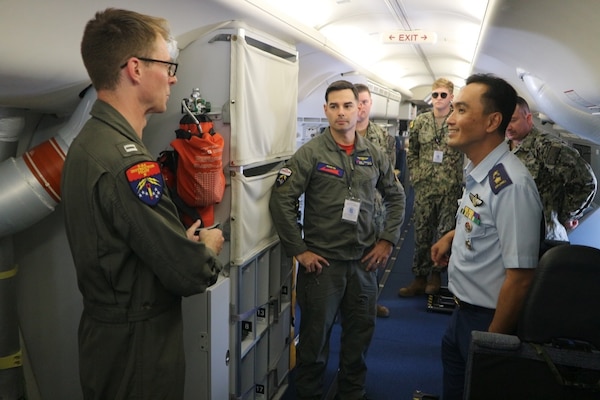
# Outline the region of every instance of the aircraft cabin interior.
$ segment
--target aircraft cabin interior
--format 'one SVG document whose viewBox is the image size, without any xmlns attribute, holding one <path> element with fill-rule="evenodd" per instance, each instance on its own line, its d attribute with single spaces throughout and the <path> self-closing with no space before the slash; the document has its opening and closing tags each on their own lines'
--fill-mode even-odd
<svg viewBox="0 0 600 400">
<path fill-rule="evenodd" d="M 269 213 L 269 197 L 280 167 L 301 147 L 329 127 L 323 106 L 326 87 L 340 79 L 369 86 L 373 102 L 369 118 L 397 142 L 396 173 L 406 192 L 407 204 L 401 238 L 380 277 L 378 302 L 391 310 L 388 318 L 378 318 L 368 355 L 367 396 L 376 400 L 439 399 L 442 389 L 441 340 L 455 304 L 440 297 L 398 298 L 398 288 L 410 283 L 414 247 L 413 194 L 406 158 L 411 120 L 432 107 L 432 83 L 440 77 L 450 80 L 457 95 L 471 74 L 492 74 L 509 82 L 531 107 L 534 125 L 575 149 L 600 177 L 600 53 L 595 48 L 600 32 L 600 2 L 593 0 L 299 0 L 45 1 L 7 0 L 0 2 L 0 201 L 0 398 L 10 400 L 83 400 L 78 371 L 78 330 L 83 304 L 65 228 L 60 186 L 62 168 L 70 145 L 88 120 L 96 95 L 81 58 L 80 45 L 85 25 L 97 12 L 113 6 L 167 19 L 178 47 L 177 82 L 171 89 L 166 112 L 148 116 L 142 142 L 155 157 L 169 149 L 184 116 L 204 114 L 223 138 L 222 169 L 225 183 L 222 198 L 211 207 L 210 219 L 222 229 L 226 241 L 219 258 L 225 266 L 216 283 L 204 293 L 183 298 L 183 314 L 186 367 L 185 400 L 295 400 L 294 372 L 300 315 L 296 300 L 296 260 L 284 251 Z M 594 197 L 568 238 L 575 251 L 559 258 L 585 271 L 572 281 L 567 267 L 549 303 L 555 312 L 533 327 L 534 332 L 555 317 L 559 326 L 570 324 L 576 337 L 558 357 L 580 357 L 571 368 L 581 368 L 594 378 L 580 398 L 600 398 L 600 347 L 596 347 L 599 324 L 594 295 L 600 283 L 600 259 L 594 249 L 600 249 L 600 198 Z M 527 383 L 516 376 L 498 386 L 490 377 L 505 374 L 489 358 L 497 339 L 474 335 L 475 358 L 469 382 L 472 399 L 516 398 L 497 394 L 510 386 L 525 393 Z M 519 356 L 536 362 L 535 367 L 514 363 L 507 370 L 532 374 L 533 390 L 542 392 L 547 378 L 562 389 L 581 376 L 559 376 L 518 338 L 502 338 L 505 347 L 519 348 Z M 323 399 L 335 399 L 340 326 L 334 325 Z M 540 312 L 534 303 L 523 311 L 534 319 Z"/>
</svg>

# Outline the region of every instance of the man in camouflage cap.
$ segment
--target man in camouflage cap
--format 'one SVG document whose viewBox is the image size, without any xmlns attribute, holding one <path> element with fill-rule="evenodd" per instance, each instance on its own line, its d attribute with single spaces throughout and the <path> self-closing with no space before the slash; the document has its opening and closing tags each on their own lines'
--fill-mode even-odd
<svg viewBox="0 0 600 400">
<path fill-rule="evenodd" d="M 518 97 L 516 108 L 506 132 L 507 139 L 511 150 L 525 165 L 534 179 L 543 204 L 543 209 L 546 226 L 546 240 L 568 241 L 567 231 L 577 226 L 578 222 L 584 211 L 591 203 L 596 192 L 597 183 L 596 178 L 590 166 L 580 155 L 576 150 L 557 137 L 539 130 L 534 126 L 531 111 L 525 99 Z"/>
<path fill-rule="evenodd" d="M 451 112 L 454 86 L 452 82 L 441 77 L 432 84 L 432 111 L 422 113 L 411 122 L 409 129 L 409 146 L 407 154 L 407 160 L 410 177 L 415 193 L 414 208 L 415 250 L 412 269 L 415 279 L 410 285 L 399 290 L 398 295 L 402 297 L 409 297 L 425 293 L 434 294 L 438 292 L 441 285 L 440 270 L 433 267 L 430 254 L 432 244 L 455 227 L 455 216 L 461 194 L 464 158 L 463 154 L 447 145 L 448 128 L 445 120 Z"/>
</svg>

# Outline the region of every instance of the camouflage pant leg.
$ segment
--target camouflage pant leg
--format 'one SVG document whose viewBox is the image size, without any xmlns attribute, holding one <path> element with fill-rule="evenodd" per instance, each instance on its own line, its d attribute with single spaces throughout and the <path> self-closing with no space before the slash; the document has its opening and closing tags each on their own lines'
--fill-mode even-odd
<svg viewBox="0 0 600 400">
<path fill-rule="evenodd" d="M 378 238 L 383 229 L 386 211 L 385 205 L 383 202 L 382 196 L 379 191 L 376 191 L 374 201 L 374 217 L 375 233 Z"/>
<path fill-rule="evenodd" d="M 453 196 L 444 195 L 436 198 L 439 207 L 438 222 L 438 236 L 436 237 L 436 241 L 448 232 L 455 229 L 456 225 L 456 215 L 458 208 L 458 202 L 461 197 L 460 190 Z"/>
<path fill-rule="evenodd" d="M 442 235 L 455 228 L 455 219 L 457 207 L 457 200 L 451 196 L 431 196 L 427 192 L 415 191 L 414 219 L 415 239 L 415 247 L 412 271 L 415 276 L 427 276 L 433 268 L 431 257 L 431 247 Z"/>
</svg>

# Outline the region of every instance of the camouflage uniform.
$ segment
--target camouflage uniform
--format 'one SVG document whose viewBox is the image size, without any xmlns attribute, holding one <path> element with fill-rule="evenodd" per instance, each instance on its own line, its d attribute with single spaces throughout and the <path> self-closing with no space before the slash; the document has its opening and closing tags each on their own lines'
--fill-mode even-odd
<svg viewBox="0 0 600 400">
<path fill-rule="evenodd" d="M 395 168 L 396 160 L 396 143 L 394 138 L 386 132 L 378 125 L 370 121 L 366 133 L 364 137 L 368 140 L 375 144 L 384 151 L 387 155 L 391 163 L 393 168 Z"/>
<path fill-rule="evenodd" d="M 368 140 L 373 143 L 387 155 L 391 163 L 393 169 L 395 168 L 396 156 L 396 143 L 394 138 L 386 132 L 378 125 L 372 122 L 369 122 L 366 133 L 364 137 Z M 375 209 L 374 220 L 377 234 L 378 236 L 383 227 L 383 222 L 385 218 L 385 206 L 381 194 L 377 191 L 375 195 Z"/>
<path fill-rule="evenodd" d="M 534 128 L 512 152 L 525 164 L 534 179 L 542 201 L 546 227 L 546 239 L 569 241 L 564 224 L 568 220 L 581 218 L 583 211 L 592 203 L 597 187 L 596 178 L 590 166 L 579 154 L 576 150 L 557 137 Z"/>
<path fill-rule="evenodd" d="M 415 192 L 414 212 L 413 216 L 415 228 L 415 250 L 412 271 L 415 276 L 426 276 L 431 272 L 432 266 L 430 251 L 432 244 L 455 226 L 455 216 L 461 194 L 461 187 L 463 180 L 463 154 L 447 146 L 447 135 L 448 129 L 445 119 L 440 128 L 436 126 L 434 115 L 431 110 L 418 116 L 411 123 L 409 129 L 409 143 L 407 155 L 407 162 L 410 175 L 410 180 Z M 440 163 L 437 151 L 444 152 Z"/>
</svg>

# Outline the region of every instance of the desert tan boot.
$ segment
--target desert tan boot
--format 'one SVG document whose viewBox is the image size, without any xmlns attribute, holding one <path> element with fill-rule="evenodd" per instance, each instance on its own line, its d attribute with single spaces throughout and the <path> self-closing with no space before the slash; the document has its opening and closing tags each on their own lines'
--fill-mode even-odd
<svg viewBox="0 0 600 400">
<path fill-rule="evenodd" d="M 388 318 L 390 314 L 390 312 L 388 308 L 382 305 L 378 304 L 377 305 L 377 317 L 384 318 Z"/>
<path fill-rule="evenodd" d="M 425 289 L 425 293 L 429 295 L 437 294 L 439 292 L 441 284 L 441 273 L 436 271 L 432 271 L 430 276 Z"/>
<path fill-rule="evenodd" d="M 425 288 L 427 284 L 427 277 L 423 276 L 417 276 L 411 284 L 407 287 L 399 289 L 398 296 L 403 297 L 412 297 L 417 295 L 421 295 L 425 293 Z"/>
</svg>

